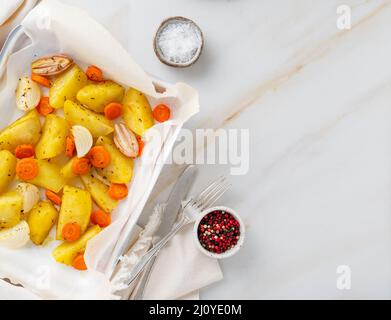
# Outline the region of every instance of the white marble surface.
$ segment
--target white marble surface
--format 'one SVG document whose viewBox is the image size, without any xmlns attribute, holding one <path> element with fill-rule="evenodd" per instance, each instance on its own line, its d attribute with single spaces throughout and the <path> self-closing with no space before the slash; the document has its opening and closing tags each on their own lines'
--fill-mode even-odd
<svg viewBox="0 0 391 320">
<path fill-rule="evenodd" d="M 222 262 L 225 280 L 202 290 L 201 297 L 213 299 L 326 298 L 391 298 L 391 44 L 390 40 L 391 16 L 391 1 L 379 0 L 272 0 L 142 0 L 63 0 L 68 3 L 84 8 L 118 38 L 140 65 L 151 74 L 172 82 L 185 81 L 200 91 L 202 111 L 188 124 L 188 128 L 250 128 L 250 171 L 247 175 L 229 177 L 235 187 L 219 202 L 232 207 L 242 214 L 248 228 L 246 244 L 237 256 Z M 154 32 L 162 19 L 174 15 L 182 15 L 194 19 L 203 29 L 206 39 L 205 51 L 199 62 L 189 69 L 178 70 L 162 65 L 155 57 L 151 46 Z M 352 7 L 352 30 L 341 31 L 336 28 L 336 7 L 346 3 Z M 195 190 L 220 173 L 230 174 L 228 166 L 202 166 Z M 336 286 L 338 265 L 349 265 L 352 272 L 351 290 L 339 291 Z M 162 178 L 169 185 L 176 170 L 174 166 L 167 168 Z"/>
</svg>

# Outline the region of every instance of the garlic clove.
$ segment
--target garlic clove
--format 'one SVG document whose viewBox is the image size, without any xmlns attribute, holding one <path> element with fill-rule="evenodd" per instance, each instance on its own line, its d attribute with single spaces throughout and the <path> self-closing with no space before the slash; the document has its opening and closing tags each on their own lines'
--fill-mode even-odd
<svg viewBox="0 0 391 320">
<path fill-rule="evenodd" d="M 33 109 L 38 106 L 41 96 L 41 91 L 39 85 L 26 76 L 24 76 L 19 79 L 17 87 L 15 94 L 17 108 L 23 111 L 28 111 Z"/>
<path fill-rule="evenodd" d="M 90 150 L 93 144 L 93 139 L 92 135 L 88 129 L 84 127 L 79 125 L 76 125 L 72 127 L 71 131 L 74 138 L 76 149 L 78 159 L 79 158 L 84 157 Z"/>
<path fill-rule="evenodd" d="M 114 139 L 113 139 L 115 144 L 122 154 L 123 154 L 128 157 L 137 157 L 139 152 L 139 147 L 137 139 L 133 132 L 127 128 L 125 124 L 121 123 L 117 124 L 115 124 L 114 129 Z"/>
<path fill-rule="evenodd" d="M 36 186 L 29 183 L 19 183 L 16 188 L 16 192 L 17 191 L 22 195 L 23 199 L 23 214 L 27 213 L 32 209 L 35 204 L 37 204 L 40 198 L 39 190 Z"/>
<path fill-rule="evenodd" d="M 52 56 L 43 57 L 32 62 L 31 67 L 32 72 L 36 74 L 46 76 L 50 76 L 57 75 L 68 69 L 73 63 L 73 59 L 65 55 L 54 55 Z"/>
<path fill-rule="evenodd" d="M 22 247 L 26 245 L 30 239 L 30 231 L 29 226 L 27 222 L 23 220 L 15 226 L 11 228 L 4 229 L 0 231 L 0 246 L 10 249 L 17 249 Z"/>
</svg>

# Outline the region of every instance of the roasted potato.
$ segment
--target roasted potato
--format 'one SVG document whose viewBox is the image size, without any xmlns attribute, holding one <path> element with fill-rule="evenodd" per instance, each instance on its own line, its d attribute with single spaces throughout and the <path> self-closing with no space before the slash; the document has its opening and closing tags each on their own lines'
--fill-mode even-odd
<svg viewBox="0 0 391 320">
<path fill-rule="evenodd" d="M 53 191 L 57 193 L 63 188 L 66 182 L 65 178 L 60 174 L 60 169 L 57 165 L 50 162 L 46 160 L 37 160 L 39 170 L 37 176 L 33 179 L 26 181 L 37 186 Z M 22 180 L 24 179 L 19 179 Z"/>
<path fill-rule="evenodd" d="M 66 100 L 76 101 L 76 96 L 78 91 L 88 83 L 87 75 L 76 65 L 75 65 L 69 69 L 59 76 L 53 83 L 50 89 L 49 94 L 49 102 L 52 107 L 56 109 L 62 108 Z"/>
<path fill-rule="evenodd" d="M 35 149 L 36 157 L 39 159 L 48 159 L 53 158 L 63 153 L 64 153 L 66 145 L 66 138 L 68 134 L 70 128 L 69 124 L 65 119 L 60 117 L 53 114 L 49 114 L 46 118 L 45 123 L 43 127 L 43 132 L 41 138 L 38 143 Z"/>
<path fill-rule="evenodd" d="M 141 136 L 150 128 L 154 125 L 154 121 L 150 104 L 144 94 L 136 89 L 131 88 L 126 91 L 123 101 L 123 116 L 126 126 L 138 135 Z"/>
<path fill-rule="evenodd" d="M 96 146 L 102 146 L 109 152 L 111 160 L 109 165 L 102 169 L 97 169 L 98 173 L 102 176 L 107 178 L 110 182 L 115 183 L 128 183 L 131 181 L 133 174 L 133 160 L 127 157 L 120 152 L 115 145 L 112 139 L 108 137 L 99 137 L 96 142 Z"/>
<path fill-rule="evenodd" d="M 18 224 L 21 219 L 21 217 L 23 206 L 23 198 L 18 192 L 14 191 L 10 191 L 1 196 L 0 197 L 0 229 L 5 228 L 11 228 Z"/>
<path fill-rule="evenodd" d="M 30 238 L 33 243 L 37 245 L 41 245 L 44 241 L 48 235 L 51 229 L 54 225 L 58 217 L 58 212 L 55 208 L 49 201 L 43 201 L 36 204 L 30 212 L 27 220 L 30 230 Z"/>
<path fill-rule="evenodd" d="M 0 150 L 8 150 L 13 152 L 18 145 L 27 144 L 35 145 L 40 138 L 41 125 L 37 111 L 34 109 L 22 117 L 17 120 L 9 126 L 4 129 L 0 132 Z"/>
<path fill-rule="evenodd" d="M 73 160 L 77 158 L 78 157 L 74 157 L 68 161 L 61 169 L 60 172 L 62 176 L 66 179 L 71 179 L 76 177 L 77 175 L 74 174 L 72 168 Z"/>
<path fill-rule="evenodd" d="M 125 91 L 123 87 L 116 83 L 112 81 L 106 81 L 102 83 L 98 83 L 90 84 L 84 87 L 78 91 L 77 96 L 77 100 L 82 104 L 89 109 L 99 113 L 103 112 L 106 105 L 112 102 L 122 102 L 123 97 Z"/>
<path fill-rule="evenodd" d="M 57 227 L 56 240 L 63 240 L 62 234 L 62 230 L 64 226 L 68 223 L 76 223 L 81 228 L 81 232 L 84 233 L 90 221 L 90 217 L 92 208 L 92 202 L 91 197 L 89 192 L 81 189 L 69 186 L 65 186 L 63 192 L 62 202 Z"/>
<path fill-rule="evenodd" d="M 118 205 L 118 201 L 111 198 L 108 193 L 108 186 L 90 174 L 85 175 L 81 176 L 82 181 L 85 187 L 90 193 L 93 199 L 98 206 L 103 210 L 108 213 L 109 213 Z"/>
<path fill-rule="evenodd" d="M 98 225 L 94 225 L 89 228 L 77 241 L 73 242 L 65 242 L 63 243 L 53 250 L 52 255 L 57 262 L 66 264 L 67 265 L 72 265 L 73 261 L 77 255 L 84 252 L 87 246 L 87 242 L 99 233 L 101 229 Z"/>
<path fill-rule="evenodd" d="M 15 176 L 16 159 L 15 157 L 10 151 L 6 150 L 2 150 L 1 152 L 0 150 L 0 169 L 1 167 L 0 174 L 0 194 L 4 192 L 10 183 L 11 183 Z"/>
<path fill-rule="evenodd" d="M 114 128 L 113 123 L 102 115 L 89 110 L 85 108 L 79 104 L 69 100 L 64 103 L 64 110 L 65 118 L 73 125 L 81 125 L 87 128 L 91 132 L 92 136 L 96 138 L 100 136 L 104 136 L 109 134 L 113 132 Z"/>
</svg>

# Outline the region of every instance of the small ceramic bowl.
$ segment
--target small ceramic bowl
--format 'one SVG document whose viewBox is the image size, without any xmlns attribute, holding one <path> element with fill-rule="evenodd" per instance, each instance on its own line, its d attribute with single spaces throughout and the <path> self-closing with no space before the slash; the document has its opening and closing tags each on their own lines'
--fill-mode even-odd
<svg viewBox="0 0 391 320">
<path fill-rule="evenodd" d="M 164 20 L 160 25 L 155 35 L 153 43 L 155 53 L 159 60 L 163 63 L 169 66 L 180 68 L 188 67 L 194 64 L 200 57 L 203 50 L 204 44 L 204 37 L 202 32 L 199 26 L 193 21 L 187 18 L 180 16 L 174 16 L 176 17 L 171 17 Z M 191 24 L 193 28 L 197 31 L 200 37 L 200 43 L 198 48 L 193 57 L 189 61 L 183 62 L 175 62 L 168 59 L 163 53 L 160 47 L 159 43 L 159 39 L 161 34 L 166 27 L 171 24 L 175 24 L 176 23 L 186 23 Z"/>
<path fill-rule="evenodd" d="M 202 212 L 195 222 L 193 230 L 193 236 L 197 246 L 201 252 L 210 257 L 218 259 L 222 259 L 230 257 L 237 253 L 243 245 L 245 236 L 245 227 L 243 222 L 239 215 L 232 209 L 224 206 L 216 206 L 208 209 Z M 234 248 L 228 250 L 222 253 L 217 253 L 211 252 L 205 249 L 201 244 L 198 238 L 198 228 L 200 224 L 202 219 L 207 215 L 214 211 L 225 211 L 230 214 L 239 222 L 240 226 L 240 237 L 237 243 Z"/>
</svg>

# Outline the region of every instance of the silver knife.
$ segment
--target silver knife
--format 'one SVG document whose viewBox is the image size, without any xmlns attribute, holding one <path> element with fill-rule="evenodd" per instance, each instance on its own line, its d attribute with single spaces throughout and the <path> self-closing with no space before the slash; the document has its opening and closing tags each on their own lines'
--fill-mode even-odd
<svg viewBox="0 0 391 320">
<path fill-rule="evenodd" d="M 195 176 L 197 172 L 197 168 L 193 165 L 188 165 L 180 175 L 171 191 L 162 217 L 162 221 L 154 236 L 152 244 L 153 246 L 162 238 L 170 232 L 175 222 L 176 221 L 182 205 L 182 201 L 185 200 L 192 185 L 195 179 Z M 146 284 L 147 284 L 156 258 L 156 255 L 146 266 L 138 284 L 132 293 L 131 298 L 137 300 L 142 298 Z"/>
</svg>

